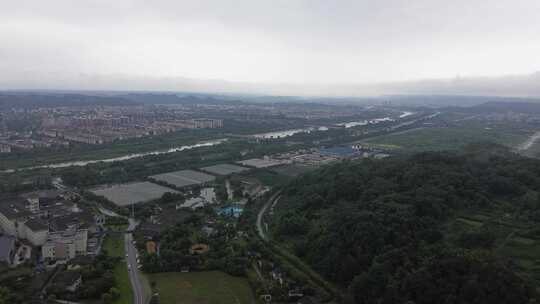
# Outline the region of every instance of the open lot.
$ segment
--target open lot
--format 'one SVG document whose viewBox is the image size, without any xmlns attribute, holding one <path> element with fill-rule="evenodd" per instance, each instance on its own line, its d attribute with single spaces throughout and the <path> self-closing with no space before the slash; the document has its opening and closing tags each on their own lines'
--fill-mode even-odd
<svg viewBox="0 0 540 304">
<path fill-rule="evenodd" d="M 492 142 L 512 147 L 516 147 L 527 139 L 534 132 L 520 125 L 506 124 L 487 123 L 472 121 L 459 126 L 455 126 L 436 128 L 419 128 L 403 132 L 374 137 L 363 141 L 365 143 L 379 145 L 386 145 L 393 148 L 403 149 L 408 151 L 415 152 L 431 150 L 439 151 L 444 150 L 454 150 L 462 148 L 468 144 L 480 142 Z"/>
<path fill-rule="evenodd" d="M 122 184 L 109 187 L 91 190 L 91 192 L 99 196 L 103 196 L 117 205 L 122 206 L 149 201 L 160 198 L 165 192 L 177 193 L 175 190 L 152 183 L 148 182 L 135 182 L 137 183 Z"/>
<path fill-rule="evenodd" d="M 216 178 L 211 175 L 191 170 L 183 170 L 161 174 L 150 176 L 148 177 L 154 180 L 166 183 L 180 188 L 192 185 L 203 184 L 214 180 Z"/>
<path fill-rule="evenodd" d="M 219 164 L 214 166 L 204 167 L 200 169 L 202 170 L 213 174 L 222 175 L 227 175 L 235 173 L 239 173 L 244 171 L 249 170 L 248 168 L 230 164 Z"/>
<path fill-rule="evenodd" d="M 250 304 L 255 302 L 254 296 L 246 278 L 234 277 L 219 271 L 210 271 L 208 272 L 176 273 L 159 273 L 149 275 L 151 281 L 156 282 L 156 287 L 160 295 L 160 304 L 174 304 L 178 303 L 191 304 Z"/>
</svg>

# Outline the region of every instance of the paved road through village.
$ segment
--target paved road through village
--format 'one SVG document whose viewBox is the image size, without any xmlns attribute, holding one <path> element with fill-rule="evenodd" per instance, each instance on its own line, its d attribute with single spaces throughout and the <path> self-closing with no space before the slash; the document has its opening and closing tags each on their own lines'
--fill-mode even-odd
<svg viewBox="0 0 540 304">
<path fill-rule="evenodd" d="M 144 304 L 148 303 L 148 299 L 145 293 L 141 276 L 137 267 L 138 266 L 137 259 L 137 251 L 133 243 L 133 237 L 132 232 L 136 226 L 136 222 L 130 218 L 129 221 L 129 226 L 125 234 L 124 243 L 125 243 L 126 261 L 131 284 L 133 292 L 133 304 Z"/>
</svg>

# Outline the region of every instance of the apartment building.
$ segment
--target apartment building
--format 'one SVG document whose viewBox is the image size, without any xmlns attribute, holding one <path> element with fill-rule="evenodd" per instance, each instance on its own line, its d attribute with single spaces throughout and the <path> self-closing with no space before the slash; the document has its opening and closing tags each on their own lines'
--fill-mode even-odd
<svg viewBox="0 0 540 304">
<path fill-rule="evenodd" d="M 45 260 L 69 260 L 81 255 L 86 255 L 87 251 L 88 229 L 79 229 L 77 230 L 73 229 L 71 230 L 50 233 L 47 240 L 42 247 L 42 255 Z"/>
</svg>

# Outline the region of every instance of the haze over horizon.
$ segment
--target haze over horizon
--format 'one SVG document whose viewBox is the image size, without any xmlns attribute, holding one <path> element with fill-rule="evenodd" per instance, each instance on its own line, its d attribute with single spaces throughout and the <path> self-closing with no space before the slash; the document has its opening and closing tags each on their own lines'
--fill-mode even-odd
<svg viewBox="0 0 540 304">
<path fill-rule="evenodd" d="M 4 4 L 1 11 L 0 46 L 0 89 L 158 90 L 272 94 L 349 96 L 393 94 L 448 94 L 516 96 L 540 96 L 540 62 L 540 40 L 535 38 L 540 31 L 540 2 L 532 0 L 471 1 L 459 0 L 450 2 L 421 0 L 405 1 L 259 1 L 238 0 L 225 3 L 218 1 L 101 1 L 74 2 L 65 0 L 41 2 L 25 0 Z"/>
</svg>

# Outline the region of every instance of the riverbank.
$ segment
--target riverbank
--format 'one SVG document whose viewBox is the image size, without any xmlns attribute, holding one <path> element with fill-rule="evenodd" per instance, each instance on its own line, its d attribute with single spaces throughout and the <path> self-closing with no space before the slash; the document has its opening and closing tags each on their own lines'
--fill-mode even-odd
<svg viewBox="0 0 540 304">
<path fill-rule="evenodd" d="M 30 167 L 36 167 L 54 164 L 70 162 L 87 161 L 122 157 L 131 154 L 144 153 L 156 151 L 165 151 L 179 146 L 192 145 L 202 142 L 216 140 L 226 137 L 220 130 L 217 129 L 213 130 L 197 130 L 181 131 L 163 135 L 138 138 L 123 140 L 100 145 L 74 144 L 69 148 L 65 149 L 41 149 L 24 152 L 16 152 L 0 154 L 0 170 L 15 169 Z"/>
<path fill-rule="evenodd" d="M 24 171 L 25 170 L 42 169 L 46 169 L 48 168 L 53 169 L 70 167 L 75 166 L 85 166 L 89 164 L 99 163 L 101 162 L 105 163 L 109 163 L 119 161 L 124 161 L 136 158 L 140 158 L 145 156 L 166 154 L 188 150 L 201 147 L 207 147 L 211 146 L 218 145 L 226 141 L 228 139 L 218 139 L 216 140 L 202 142 L 191 145 L 176 147 L 165 150 L 157 151 L 153 151 L 141 153 L 136 153 L 110 158 L 101 159 L 85 160 L 79 160 L 60 163 L 54 163 L 36 166 L 17 168 L 16 170 Z M 16 171 L 13 169 L 8 169 L 3 171 L 5 173 L 9 173 Z"/>
</svg>

